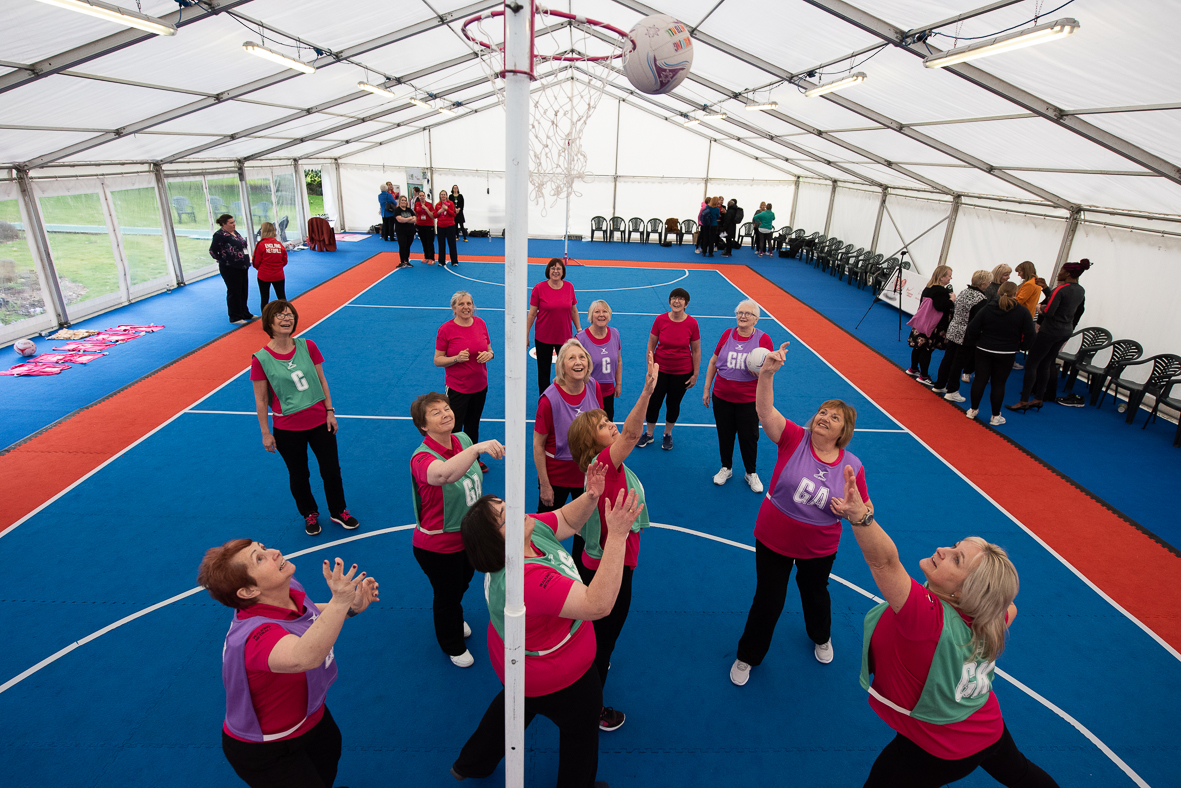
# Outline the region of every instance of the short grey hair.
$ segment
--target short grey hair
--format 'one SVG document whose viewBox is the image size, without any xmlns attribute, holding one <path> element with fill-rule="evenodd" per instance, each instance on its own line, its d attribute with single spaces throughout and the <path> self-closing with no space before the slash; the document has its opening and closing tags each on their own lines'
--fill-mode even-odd
<svg viewBox="0 0 1181 788">
<path fill-rule="evenodd" d="M 735 316 L 739 311 L 750 311 L 755 314 L 756 318 L 761 318 L 761 309 L 757 302 L 752 299 L 745 299 L 738 304 L 735 308 Z M 745 306 L 747 309 L 743 310 Z"/>
<path fill-rule="evenodd" d="M 587 315 L 588 323 L 591 319 L 591 316 L 597 307 L 601 306 L 607 310 L 609 317 L 613 314 L 612 309 L 606 301 L 602 299 L 598 299 L 593 301 L 592 301 L 588 308 Z"/>
<path fill-rule="evenodd" d="M 474 298 L 466 291 L 461 290 L 454 293 L 450 300 L 450 307 L 454 309 L 457 303 L 462 297 L 466 296 L 472 299 L 474 308 Z"/>
</svg>

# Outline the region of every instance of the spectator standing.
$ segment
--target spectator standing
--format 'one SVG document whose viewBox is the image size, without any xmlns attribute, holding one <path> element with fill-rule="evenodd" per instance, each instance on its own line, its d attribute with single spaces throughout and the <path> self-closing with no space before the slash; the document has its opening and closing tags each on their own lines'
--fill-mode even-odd
<svg viewBox="0 0 1181 788">
<path fill-rule="evenodd" d="M 466 220 L 464 212 L 465 198 L 460 192 L 458 185 L 451 186 L 451 201 L 455 204 L 457 212 L 455 220 L 458 233 L 462 233 L 464 243 L 468 241 L 468 231 L 466 227 Z"/>
<path fill-rule="evenodd" d="M 416 230 L 422 245 L 424 257 L 428 265 L 434 265 L 435 255 L 434 247 L 435 243 L 435 216 L 434 207 L 431 203 L 428 195 L 424 192 L 420 192 L 419 197 L 413 207 L 416 219 Z"/>
<path fill-rule="evenodd" d="M 245 324 L 255 317 L 248 309 L 248 275 L 251 265 L 247 250 L 247 242 L 236 230 L 235 218 L 228 214 L 223 214 L 215 220 L 220 229 L 213 234 L 209 251 L 210 256 L 218 262 L 219 270 L 227 289 L 227 308 L 230 322 L 236 325 Z"/>
<path fill-rule="evenodd" d="M 933 389 L 935 393 L 943 394 L 945 399 L 955 402 L 962 402 L 966 399 L 958 393 L 962 372 L 974 371 L 974 348 L 964 340 L 964 333 L 968 324 L 987 301 L 984 289 L 992 279 L 992 273 L 984 269 L 974 272 L 970 285 L 957 295 L 952 318 L 947 329 L 947 345 Z"/>
<path fill-rule="evenodd" d="M 952 269 L 946 265 L 936 267 L 926 287 L 922 292 L 921 299 L 931 299 L 932 308 L 943 315 L 928 335 L 913 328 L 907 342 L 912 349 L 911 367 L 905 372 L 925 385 L 934 386 L 928 372 L 931 358 L 935 350 L 943 349 L 946 345 L 946 332 L 952 316 L 955 298 L 949 287 L 952 276 Z"/>
<path fill-rule="evenodd" d="M 392 185 L 388 182 L 381 187 L 378 198 L 379 206 L 379 215 L 381 219 L 381 239 L 388 242 L 394 240 L 394 224 L 393 217 L 398 203 L 392 194 Z"/>
<path fill-rule="evenodd" d="M 257 271 L 257 281 L 260 294 L 260 312 L 265 308 L 270 298 L 270 286 L 274 286 L 276 298 L 280 300 L 286 300 L 284 267 L 287 263 L 287 249 L 276 237 L 277 230 L 272 222 L 264 222 L 260 228 L 260 239 L 254 251 L 253 266 Z"/>
<path fill-rule="evenodd" d="M 770 256 L 768 249 L 768 242 L 773 231 L 775 216 L 772 209 L 772 204 L 768 202 L 765 208 L 752 217 L 752 222 L 754 226 L 754 241 L 756 245 L 756 254 L 760 256 Z"/>
<path fill-rule="evenodd" d="M 985 387 L 991 385 L 991 426 L 1004 425 L 1005 420 L 1001 413 L 1007 379 L 1013 368 L 1016 351 L 1029 349 L 1034 342 L 1036 327 L 1027 310 L 1020 308 L 1016 300 L 1017 285 L 1007 281 L 999 288 L 997 301 L 988 303 L 968 326 L 966 336 L 976 347 L 976 376 L 971 388 L 971 407 L 967 412 L 968 418 L 975 418 L 981 403 Z"/>
<path fill-rule="evenodd" d="M 451 264 L 454 268 L 458 265 L 456 239 L 457 235 L 456 221 L 457 207 L 449 198 L 447 192 L 441 190 L 439 201 L 434 208 L 437 226 L 440 265 L 446 265 L 447 251 L 449 247 L 451 258 Z"/>
</svg>

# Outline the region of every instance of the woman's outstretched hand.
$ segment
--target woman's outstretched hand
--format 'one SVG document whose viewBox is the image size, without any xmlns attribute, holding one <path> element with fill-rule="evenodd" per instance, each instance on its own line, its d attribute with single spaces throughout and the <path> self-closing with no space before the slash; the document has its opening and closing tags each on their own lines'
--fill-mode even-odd
<svg viewBox="0 0 1181 788">
<path fill-rule="evenodd" d="M 868 509 L 861 495 L 856 483 L 856 475 L 851 466 L 847 465 L 844 468 L 845 493 L 843 497 L 835 497 L 831 499 L 830 506 L 831 511 L 839 518 L 843 518 L 852 522 L 861 521 Z"/>
</svg>

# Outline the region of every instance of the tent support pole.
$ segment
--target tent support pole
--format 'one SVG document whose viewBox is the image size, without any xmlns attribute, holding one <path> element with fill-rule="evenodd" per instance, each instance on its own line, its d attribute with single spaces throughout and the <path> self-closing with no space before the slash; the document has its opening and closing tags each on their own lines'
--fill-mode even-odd
<svg viewBox="0 0 1181 788">
<path fill-rule="evenodd" d="M 956 222 L 961 204 L 961 197 L 957 195 L 953 199 L 947 221 L 947 225 L 938 261 L 939 266 L 946 265 Z"/>
<path fill-rule="evenodd" d="M 247 241 L 248 253 L 252 255 L 253 249 L 253 241 L 255 229 L 253 225 L 252 210 L 249 200 L 249 191 L 245 171 L 245 162 L 240 159 L 236 162 L 243 216 L 234 218 L 244 221 L 246 231 L 243 235 Z"/>
<path fill-rule="evenodd" d="M 306 230 L 309 219 L 310 207 L 307 193 L 305 177 L 299 159 L 294 159 L 292 164 L 295 180 L 295 186 L 297 205 L 297 219 L 299 226 L 297 233 L 300 240 L 298 246 L 306 240 Z"/>
<path fill-rule="evenodd" d="M 711 138 L 707 145 L 707 159 L 706 164 L 704 185 L 703 200 L 708 200 L 709 188 L 709 182 L 713 140 Z"/>
<path fill-rule="evenodd" d="M 831 188 L 823 234 L 828 237 L 830 228 L 838 183 L 834 178 Z"/>
<path fill-rule="evenodd" d="M 161 215 L 163 235 L 166 249 L 169 255 L 174 279 L 177 286 L 181 286 L 185 283 L 172 215 L 172 207 L 169 198 L 162 165 L 155 162 L 152 167 Z"/>
<path fill-rule="evenodd" d="M 337 214 L 338 230 L 341 232 L 346 232 L 345 225 L 345 214 L 343 196 L 343 190 L 340 165 L 339 159 L 333 159 L 333 163 L 335 175 L 335 185 L 337 200 Z"/>
<path fill-rule="evenodd" d="M 428 163 L 429 181 L 430 189 L 437 192 L 434 180 L 433 155 L 433 149 L 431 129 L 429 125 L 426 130 L 427 134 L 428 150 Z"/>
<path fill-rule="evenodd" d="M 1058 274 L 1062 267 L 1069 257 L 1077 229 L 1081 216 L 1081 209 L 1073 209 L 1069 216 L 1052 273 L 1053 277 L 1048 280 L 1056 283 Z"/>
<path fill-rule="evenodd" d="M 525 420 L 527 354 L 522 352 L 528 341 L 525 320 L 528 309 L 528 204 L 530 149 L 530 87 L 534 62 L 534 0 L 505 4 L 505 37 L 504 63 L 506 126 L 506 206 L 504 316 L 505 322 L 505 544 L 505 608 L 504 612 L 505 718 L 505 787 L 520 788 L 524 785 L 525 606 L 523 577 L 525 496 L 526 425 Z"/>
<path fill-rule="evenodd" d="M 55 318 L 59 326 L 69 326 L 69 318 L 45 229 L 38 212 L 34 193 L 27 170 L 18 168 L 16 172 L 21 195 L 25 203 L 25 211 L 28 221 L 27 231 L 34 242 L 34 248 L 40 264 Z"/>
<path fill-rule="evenodd" d="M 871 254 L 876 254 L 876 251 L 879 239 L 881 226 L 886 204 L 888 192 L 888 188 L 883 187 L 881 191 L 881 195 L 871 243 Z"/>
<path fill-rule="evenodd" d="M 789 225 L 795 228 L 795 222 L 801 181 L 802 177 L 796 176 L 793 191 L 793 199 L 789 219 Z"/>
<path fill-rule="evenodd" d="M 617 104 L 617 120 L 612 187 L 612 210 L 611 214 L 613 219 L 617 214 L 617 209 L 616 205 L 617 197 L 618 167 L 618 159 L 622 106 L 622 99 Z"/>
</svg>

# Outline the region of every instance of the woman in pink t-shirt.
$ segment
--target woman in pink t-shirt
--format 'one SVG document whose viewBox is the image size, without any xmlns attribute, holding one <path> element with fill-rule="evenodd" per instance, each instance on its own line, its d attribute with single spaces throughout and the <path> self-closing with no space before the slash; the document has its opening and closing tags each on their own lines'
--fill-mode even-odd
<svg viewBox="0 0 1181 788">
<path fill-rule="evenodd" d="M 562 259 L 552 258 L 545 268 L 546 280 L 534 286 L 531 293 L 526 333 L 536 326 L 534 333 L 534 344 L 538 374 L 538 390 L 540 395 L 549 386 L 553 353 L 567 341 L 581 331 L 576 295 L 572 284 L 564 281 L 566 269 Z"/>
<path fill-rule="evenodd" d="M 525 676 L 525 726 L 538 714 L 548 717 L 560 730 L 557 788 L 589 788 L 595 784 L 602 689 L 594 664 L 595 630 L 588 622 L 602 620 L 614 606 L 621 580 L 628 533 L 641 510 L 634 493 L 623 495 L 605 505 L 610 531 L 598 573 L 588 586 L 578 581 L 571 557 L 559 543 L 577 531 L 595 509 L 604 485 L 602 468 L 587 471 L 587 492 L 555 512 L 525 516 L 524 530 Z M 488 599 L 503 598 L 506 536 L 504 501 L 489 495 L 481 498 L 463 520 L 462 533 L 469 560 L 478 571 L 488 573 Z M 450 770 L 457 780 L 490 777 L 505 754 L 505 691 L 499 691 Z M 503 608 L 496 610 L 489 606 L 488 653 L 499 678 L 504 682 Z"/>
<path fill-rule="evenodd" d="M 927 581 L 925 586 L 913 580 L 901 562 L 896 545 L 877 522 L 872 507 L 864 498 L 852 467 L 843 468 L 844 494 L 831 502 L 833 514 L 848 520 L 884 602 L 867 613 L 867 626 L 872 625 L 862 662 L 862 686 L 870 692 L 870 706 L 897 734 L 876 759 L 865 785 L 872 788 L 941 786 L 963 779 L 980 766 L 1003 785 L 1037 788 L 1056 788 L 1056 781 L 1019 751 L 1005 724 L 992 687 L 995 660 L 1003 653 L 1008 629 L 1018 612 L 1013 602 L 1020 586 L 1017 571 L 1002 548 L 973 535 L 920 560 L 919 567 Z"/>
<path fill-rule="evenodd" d="M 434 365 L 445 368 L 445 388 L 455 419 L 454 432 L 465 432 L 473 443 L 478 443 L 480 423 L 488 392 L 488 374 L 486 365 L 494 357 L 486 323 L 476 315 L 472 296 L 466 291 L 460 290 L 453 295 L 450 302 L 455 317 L 438 328 L 435 348 Z M 487 472 L 487 466 L 481 461 L 481 470 Z"/>
<path fill-rule="evenodd" d="M 572 338 L 562 345 L 558 353 L 558 370 L 555 382 L 546 388 L 538 401 L 532 445 L 533 457 L 538 476 L 539 496 L 537 511 L 548 512 L 560 507 L 567 499 L 573 500 L 583 493 L 583 472 L 571 454 L 568 442 L 568 427 L 578 414 L 602 407 L 602 397 L 597 383 L 591 375 L 589 355 L 578 340 Z"/>
<path fill-rule="evenodd" d="M 700 364 L 700 331 L 696 320 L 685 312 L 690 299 L 689 292 L 679 287 L 672 290 L 669 297 L 670 312 L 659 315 L 654 321 L 647 344 L 647 351 L 653 355 L 660 369 L 658 382 L 648 405 L 646 414 L 647 428 L 636 446 L 642 448 L 653 442 L 655 426 L 662 403 L 667 399 L 665 425 L 661 449 L 669 450 L 673 448 L 672 430 L 679 416 L 680 404 L 686 391 L 696 385 Z"/>
</svg>

